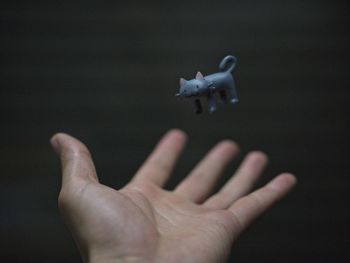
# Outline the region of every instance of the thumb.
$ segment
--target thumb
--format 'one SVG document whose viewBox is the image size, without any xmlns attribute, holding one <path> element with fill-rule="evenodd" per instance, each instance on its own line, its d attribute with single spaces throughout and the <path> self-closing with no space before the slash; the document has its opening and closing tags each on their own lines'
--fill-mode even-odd
<svg viewBox="0 0 350 263">
<path fill-rule="evenodd" d="M 52 137 L 50 141 L 52 146 L 61 159 L 62 171 L 62 187 L 80 181 L 85 181 L 98 182 L 96 172 L 90 152 L 84 144 L 70 135 L 62 133 L 57 133 Z"/>
</svg>

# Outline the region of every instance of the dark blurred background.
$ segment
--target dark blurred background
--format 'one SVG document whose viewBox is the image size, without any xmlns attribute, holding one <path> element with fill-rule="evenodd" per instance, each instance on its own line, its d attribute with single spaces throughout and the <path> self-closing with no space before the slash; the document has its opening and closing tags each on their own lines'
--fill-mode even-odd
<svg viewBox="0 0 350 263">
<path fill-rule="evenodd" d="M 261 219 L 241 238 L 232 251 L 231 262 L 348 262 L 350 245 L 348 198 L 350 169 L 348 164 L 349 130 L 347 126 L 349 113 L 349 8 L 346 0 L 275 0 L 211 1 L 168 1 L 1 1 L 0 8 L 1 91 L 0 204 L 0 262 L 80 262 L 80 256 L 58 213 L 56 202 L 60 184 L 60 165 L 49 144 L 49 139 L 55 132 L 62 131 L 72 134 L 87 144 L 93 154 L 101 182 L 119 189 L 128 181 L 162 134 L 172 127 L 182 128 L 190 135 L 190 142 L 168 186 L 170 190 L 217 141 L 226 138 L 234 139 L 241 145 L 242 156 L 251 150 L 260 149 L 270 155 L 270 164 L 260 184 L 264 183 L 280 172 L 289 171 L 297 175 L 299 183 L 294 192 L 273 210 Z M 234 54 L 239 59 L 235 72 L 240 102 L 237 106 L 220 107 L 215 114 L 194 115 L 192 104 L 174 99 L 180 77 L 193 78 L 197 70 L 207 75 L 218 70 L 218 63 L 227 54 Z M 240 160 L 236 160 L 224 176 L 223 181 L 231 175 Z"/>
</svg>

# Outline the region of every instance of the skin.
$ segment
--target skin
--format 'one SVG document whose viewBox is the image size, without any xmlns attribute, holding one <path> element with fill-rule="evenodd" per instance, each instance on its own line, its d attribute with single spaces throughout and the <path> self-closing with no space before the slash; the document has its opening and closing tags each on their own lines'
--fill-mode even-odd
<svg viewBox="0 0 350 263">
<path fill-rule="evenodd" d="M 62 164 L 62 186 L 58 201 L 60 210 L 71 232 L 85 262 L 223 262 L 228 259 L 232 246 L 239 236 L 254 220 L 287 194 L 296 183 L 295 177 L 287 173 L 280 174 L 263 187 L 251 192 L 252 187 L 260 176 L 267 162 L 265 153 L 255 151 L 248 154 L 230 180 L 218 192 L 212 193 L 216 183 L 225 168 L 239 152 L 238 147 L 233 141 L 227 140 L 220 142 L 212 149 L 207 154 L 173 191 L 168 191 L 162 188 L 168 179 L 185 145 L 187 136 L 181 130 L 170 130 L 160 141 L 129 183 L 119 191 L 99 183 L 91 156 L 86 146 L 76 139 L 66 134 L 57 134 L 51 138 L 52 146 L 60 157 Z"/>
</svg>

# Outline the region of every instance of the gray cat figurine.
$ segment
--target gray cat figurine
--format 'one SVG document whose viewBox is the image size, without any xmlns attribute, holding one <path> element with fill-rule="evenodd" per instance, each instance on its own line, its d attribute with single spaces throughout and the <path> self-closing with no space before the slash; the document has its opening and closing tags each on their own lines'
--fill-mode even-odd
<svg viewBox="0 0 350 263">
<path fill-rule="evenodd" d="M 204 76 L 199 72 L 196 75 L 196 79 L 186 80 L 180 77 L 180 88 L 179 92 L 174 96 L 182 98 L 189 98 L 194 99 L 195 109 L 195 113 L 199 114 L 203 112 L 200 97 L 207 97 L 208 100 L 209 112 L 213 113 L 216 109 L 216 101 L 214 96 L 215 92 L 219 94 L 221 102 L 226 102 L 227 98 L 227 92 L 229 99 L 230 103 L 235 104 L 238 102 L 238 99 L 235 87 L 235 83 L 233 77 L 231 73 L 234 68 L 237 60 L 233 55 L 229 55 L 222 59 L 219 65 L 220 72 Z"/>
</svg>

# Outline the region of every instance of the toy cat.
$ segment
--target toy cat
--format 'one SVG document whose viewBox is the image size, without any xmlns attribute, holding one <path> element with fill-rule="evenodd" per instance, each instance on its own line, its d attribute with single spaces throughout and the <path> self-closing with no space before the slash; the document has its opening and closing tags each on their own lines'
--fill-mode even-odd
<svg viewBox="0 0 350 263">
<path fill-rule="evenodd" d="M 216 100 L 214 96 L 215 92 L 219 94 L 221 102 L 226 102 L 228 92 L 229 102 L 233 104 L 238 103 L 238 99 L 235 87 L 235 83 L 233 77 L 231 73 L 234 68 L 236 64 L 237 59 L 232 55 L 228 55 L 219 63 L 220 72 L 204 76 L 199 72 L 196 75 L 196 79 L 186 80 L 180 77 L 180 88 L 179 92 L 175 96 L 183 98 L 189 98 L 194 99 L 195 109 L 196 114 L 202 113 L 202 107 L 200 97 L 207 97 L 208 100 L 209 112 L 213 113 L 216 109 Z"/>
</svg>

